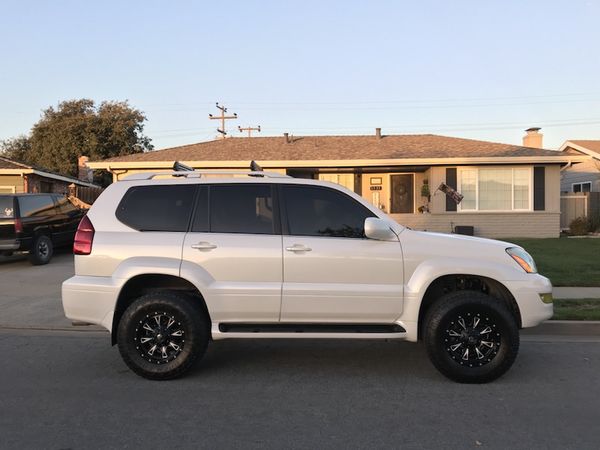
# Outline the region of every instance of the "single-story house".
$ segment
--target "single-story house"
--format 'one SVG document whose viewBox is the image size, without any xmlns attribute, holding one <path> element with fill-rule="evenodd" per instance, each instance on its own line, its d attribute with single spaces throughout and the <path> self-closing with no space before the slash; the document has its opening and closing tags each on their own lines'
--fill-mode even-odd
<svg viewBox="0 0 600 450">
<path fill-rule="evenodd" d="M 54 193 L 69 194 L 69 185 L 74 184 L 78 187 L 83 187 L 96 189 L 100 189 L 98 186 L 90 182 L 71 177 L 56 174 L 46 170 L 11 160 L 7 158 L 0 156 L 0 194 L 7 193 Z"/>
<path fill-rule="evenodd" d="M 600 140 L 568 140 L 560 147 L 560 151 L 579 152 L 590 157 L 587 161 L 570 167 L 563 171 L 561 182 L 561 192 L 571 192 L 575 193 L 584 192 L 600 192 Z"/>
<path fill-rule="evenodd" d="M 284 173 L 296 177 L 315 178 L 339 183 L 361 195 L 388 213 L 401 224 L 417 229 L 450 233 L 459 226 L 474 227 L 474 235 L 490 237 L 558 237 L 560 232 L 560 169 L 590 158 L 578 152 L 559 151 L 434 135 L 383 135 L 379 128 L 374 135 L 350 136 L 297 136 L 229 138 L 90 162 L 88 166 L 93 169 L 110 171 L 115 182 L 130 174 L 145 171 L 169 170 L 175 160 L 200 169 L 248 169 L 250 160 L 255 160 L 266 170 Z M 443 182 L 465 196 L 459 205 L 437 189 Z M 538 145 L 542 139 L 537 129 L 529 129 L 525 145 Z"/>
</svg>

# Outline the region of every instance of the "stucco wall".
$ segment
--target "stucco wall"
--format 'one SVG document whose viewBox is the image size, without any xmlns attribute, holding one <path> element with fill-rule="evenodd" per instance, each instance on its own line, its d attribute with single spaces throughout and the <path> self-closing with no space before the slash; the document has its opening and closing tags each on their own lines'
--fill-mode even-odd
<svg viewBox="0 0 600 450">
<path fill-rule="evenodd" d="M 18 193 L 24 193 L 23 182 L 23 178 L 19 175 L 0 175 L 0 193 L 9 193 L 13 192 Z"/>
</svg>

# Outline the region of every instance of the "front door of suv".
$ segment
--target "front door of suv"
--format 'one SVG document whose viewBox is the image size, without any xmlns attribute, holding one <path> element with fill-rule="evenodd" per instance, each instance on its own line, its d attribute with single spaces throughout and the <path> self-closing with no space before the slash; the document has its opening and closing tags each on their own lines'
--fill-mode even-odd
<svg viewBox="0 0 600 450">
<path fill-rule="evenodd" d="M 364 238 L 364 222 L 366 218 L 375 216 L 370 210 L 348 195 L 335 189 L 325 187 L 288 184 L 281 187 L 284 216 L 283 258 L 284 264 L 281 321 L 322 323 L 327 322 L 368 323 L 391 323 L 401 315 L 403 300 L 403 265 L 401 247 L 398 241 L 379 241 Z"/>
<path fill-rule="evenodd" d="M 181 271 L 183 277 L 190 279 L 199 279 L 204 286 L 203 294 L 210 310 L 212 322 L 278 322 L 281 304 L 282 264 L 282 239 L 278 214 L 271 184 L 245 183 L 200 185 L 197 204 L 191 229 L 185 238 Z"/>
</svg>

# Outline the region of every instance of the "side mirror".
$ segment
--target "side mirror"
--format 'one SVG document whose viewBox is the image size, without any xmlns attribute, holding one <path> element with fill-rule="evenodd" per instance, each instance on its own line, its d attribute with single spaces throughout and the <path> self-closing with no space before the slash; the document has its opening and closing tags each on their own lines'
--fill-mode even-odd
<svg viewBox="0 0 600 450">
<path fill-rule="evenodd" d="M 397 238 L 396 234 L 392 230 L 386 221 L 382 219 L 374 217 L 370 217 L 365 219 L 364 228 L 365 236 L 370 239 L 387 241 L 392 240 L 396 240 Z"/>
</svg>

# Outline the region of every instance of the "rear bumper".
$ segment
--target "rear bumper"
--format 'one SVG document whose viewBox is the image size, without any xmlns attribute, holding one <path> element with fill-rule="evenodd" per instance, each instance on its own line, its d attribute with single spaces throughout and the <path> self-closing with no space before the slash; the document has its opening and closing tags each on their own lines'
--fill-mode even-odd
<svg viewBox="0 0 600 450">
<path fill-rule="evenodd" d="M 11 251 L 18 250 L 20 247 L 20 243 L 18 240 L 14 239 L 12 240 L 0 240 L 0 251 Z"/>
<path fill-rule="evenodd" d="M 114 278 L 102 277 L 75 276 L 62 283 L 62 302 L 65 315 L 68 319 L 99 325 L 112 332 L 112 324 L 115 306 L 121 288 L 120 284 L 115 284 Z"/>
</svg>

